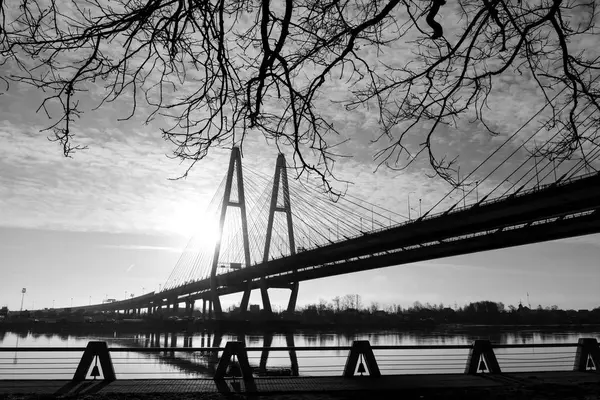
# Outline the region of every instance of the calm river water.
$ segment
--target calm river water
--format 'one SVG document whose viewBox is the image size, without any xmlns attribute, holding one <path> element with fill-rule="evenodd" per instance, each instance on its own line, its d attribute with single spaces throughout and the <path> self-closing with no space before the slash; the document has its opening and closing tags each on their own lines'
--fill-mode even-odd
<svg viewBox="0 0 600 400">
<path fill-rule="evenodd" d="M 551 329 L 520 329 L 473 327 L 464 327 L 444 330 L 412 331 L 376 331 L 370 332 L 302 331 L 268 334 L 257 332 L 242 335 L 209 331 L 189 333 L 182 332 L 128 333 L 68 333 L 0 332 L 0 373 L 0 379 L 64 379 L 72 377 L 81 356 L 82 351 L 30 352 L 24 350 L 28 347 L 85 347 L 89 341 L 106 341 L 111 348 L 134 348 L 130 351 L 111 351 L 111 356 L 118 379 L 149 378 L 179 378 L 212 377 L 218 360 L 215 352 L 199 350 L 190 351 L 142 352 L 134 349 L 162 346 L 182 348 L 223 347 L 228 341 L 241 340 L 250 349 L 257 347 L 318 347 L 351 346 L 354 340 L 369 340 L 371 345 L 469 345 L 476 339 L 488 339 L 497 344 L 569 343 L 576 344 L 579 338 L 586 337 L 600 339 L 600 329 L 577 330 Z M 348 353 L 347 349 L 282 351 L 248 351 L 250 363 L 256 375 L 338 375 L 342 373 Z M 459 373 L 464 371 L 468 349 L 421 349 L 417 350 L 377 349 L 375 355 L 382 373 Z M 572 368 L 576 347 L 497 349 L 496 353 L 503 371 L 558 370 Z"/>
</svg>

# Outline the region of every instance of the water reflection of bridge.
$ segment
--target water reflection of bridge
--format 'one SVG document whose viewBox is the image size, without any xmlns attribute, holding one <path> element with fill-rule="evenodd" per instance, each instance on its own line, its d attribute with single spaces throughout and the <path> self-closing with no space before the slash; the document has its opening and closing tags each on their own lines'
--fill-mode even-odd
<svg viewBox="0 0 600 400">
<path fill-rule="evenodd" d="M 215 332 L 212 336 L 208 333 L 202 332 L 200 338 L 200 347 L 193 347 L 193 335 L 184 335 L 182 343 L 177 333 L 159 332 L 137 334 L 130 338 L 115 338 L 113 343 L 118 343 L 127 348 L 136 348 L 140 349 L 138 353 L 148 356 L 148 358 L 177 369 L 184 373 L 212 377 L 215 373 L 219 360 L 219 350 L 214 350 L 224 346 L 222 332 Z M 286 345 L 290 363 L 287 367 L 267 367 L 274 336 L 274 333 L 265 333 L 263 337 L 263 344 L 260 348 L 260 357 L 257 365 L 253 363 L 252 351 L 249 355 L 251 368 L 258 376 L 271 376 L 276 375 L 299 376 L 298 360 L 295 348 L 294 334 L 290 333 L 285 333 Z M 243 343 L 247 343 L 245 334 L 237 334 L 234 339 Z M 164 351 L 150 353 L 140 350 L 164 347 Z M 178 352 L 176 348 L 192 350 L 193 351 Z"/>
</svg>

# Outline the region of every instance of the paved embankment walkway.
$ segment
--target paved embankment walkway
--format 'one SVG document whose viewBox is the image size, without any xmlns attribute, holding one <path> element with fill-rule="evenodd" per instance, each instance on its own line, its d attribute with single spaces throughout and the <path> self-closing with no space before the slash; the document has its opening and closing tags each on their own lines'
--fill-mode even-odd
<svg viewBox="0 0 600 400">
<path fill-rule="evenodd" d="M 509 393 L 519 393 L 542 394 L 542 396 L 520 395 L 516 398 L 565 398 L 571 394 L 577 394 L 577 398 L 592 399 L 600 398 L 600 374 L 595 372 L 562 372 L 505 373 L 497 375 L 484 374 L 478 375 L 453 374 L 441 375 L 407 375 L 383 376 L 378 378 L 362 377 L 347 378 L 333 377 L 255 378 L 253 383 L 249 384 L 239 380 L 234 382 L 230 379 L 218 383 L 210 379 L 152 380 L 118 380 L 108 383 L 101 381 L 87 381 L 75 383 L 67 380 L 0 380 L 0 394 L 5 398 L 17 398 L 18 394 L 30 395 L 80 397 L 96 396 L 114 394 L 136 394 L 133 398 L 145 398 L 140 394 L 166 394 L 203 393 L 212 398 L 211 394 L 229 394 L 262 395 L 316 393 L 328 394 L 345 393 L 354 398 L 368 397 L 381 398 L 376 392 L 386 393 L 395 392 L 438 398 L 440 393 L 452 393 L 466 395 L 471 391 L 488 394 L 480 398 L 512 398 Z M 493 394 L 505 393 L 499 397 L 489 397 Z M 118 396 L 107 396 L 111 398 L 122 398 Z"/>
</svg>

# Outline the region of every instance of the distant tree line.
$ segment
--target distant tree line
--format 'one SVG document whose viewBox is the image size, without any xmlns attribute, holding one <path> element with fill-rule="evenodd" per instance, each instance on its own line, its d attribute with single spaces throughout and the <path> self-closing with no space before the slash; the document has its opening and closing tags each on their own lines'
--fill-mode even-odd
<svg viewBox="0 0 600 400">
<path fill-rule="evenodd" d="M 557 325 L 582 324 L 600 324 L 600 306 L 590 310 L 564 310 L 555 305 L 547 306 L 538 305 L 537 308 L 530 308 L 522 304 L 505 306 L 503 302 L 483 301 L 472 302 L 461 307 L 455 304 L 452 308 L 442 303 L 438 304 L 422 303 L 416 300 L 412 306 L 404 308 L 397 304 L 382 306 L 376 302 L 371 302 L 368 306 L 364 304 L 360 295 L 354 294 L 348 294 L 344 296 L 336 296 L 330 302 L 320 298 L 318 303 L 307 305 L 297 313 L 304 322 L 319 324 L 360 323 L 377 323 L 385 325 L 391 325 L 406 324 L 410 325 L 455 324 Z"/>
</svg>

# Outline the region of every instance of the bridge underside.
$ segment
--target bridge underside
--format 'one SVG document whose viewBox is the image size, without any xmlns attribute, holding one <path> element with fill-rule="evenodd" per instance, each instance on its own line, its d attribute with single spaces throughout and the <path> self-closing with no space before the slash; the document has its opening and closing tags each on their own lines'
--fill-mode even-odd
<svg viewBox="0 0 600 400">
<path fill-rule="evenodd" d="M 416 221 L 278 259 L 268 261 L 235 271 L 216 276 L 215 281 L 218 295 L 223 295 L 261 287 L 261 282 L 268 287 L 289 287 L 296 282 L 414 262 L 560 239 L 600 232 L 600 175 L 596 174 L 568 182 L 558 182 L 534 191 L 513 195 L 487 202 L 482 201 L 470 208 L 450 210 L 435 216 L 424 216 Z M 145 297 L 107 305 L 102 305 L 80 308 L 104 310 L 141 307 L 167 301 L 183 302 L 198 299 L 210 299 L 210 281 L 206 279 Z"/>
</svg>

